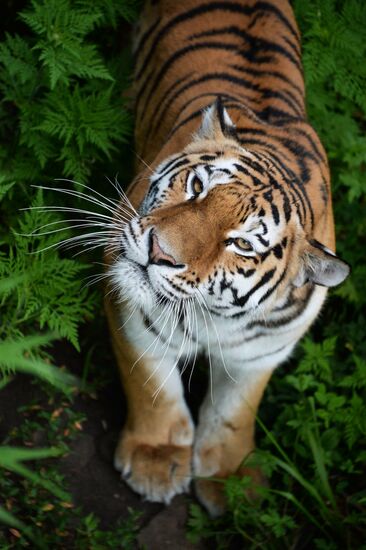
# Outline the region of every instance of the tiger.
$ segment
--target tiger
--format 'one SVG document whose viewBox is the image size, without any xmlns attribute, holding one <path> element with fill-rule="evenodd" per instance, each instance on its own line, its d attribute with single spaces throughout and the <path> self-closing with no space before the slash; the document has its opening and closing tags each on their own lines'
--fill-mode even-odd
<svg viewBox="0 0 366 550">
<path fill-rule="evenodd" d="M 119 234 L 105 253 L 112 291 L 107 293 L 105 304 L 113 345 L 127 402 L 127 416 L 115 453 L 114 464 L 129 487 L 149 501 L 169 504 L 175 495 L 189 491 L 192 480 L 197 500 L 215 517 L 227 509 L 222 481 L 233 475 L 250 475 L 253 484 L 261 482 L 261 471 L 248 465 L 247 459 L 255 449 L 255 425 L 258 408 L 273 371 L 290 357 L 297 343 L 318 316 L 329 288 L 342 283 L 351 268 L 335 254 L 335 241 L 328 162 L 322 144 L 307 119 L 299 31 L 288 0 L 159 0 L 146 2 L 135 31 L 133 50 L 134 65 L 133 88 L 135 127 L 136 174 L 114 212 Z M 207 358 L 208 386 L 195 423 L 185 399 L 181 375 L 200 356 Z"/>
</svg>

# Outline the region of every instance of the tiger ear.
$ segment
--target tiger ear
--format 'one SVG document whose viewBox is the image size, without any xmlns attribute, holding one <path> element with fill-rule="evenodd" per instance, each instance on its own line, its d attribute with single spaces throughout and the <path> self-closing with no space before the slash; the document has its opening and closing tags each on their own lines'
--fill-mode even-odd
<svg viewBox="0 0 366 550">
<path fill-rule="evenodd" d="M 236 128 L 223 104 L 220 96 L 219 95 L 215 102 L 211 106 L 204 110 L 201 125 L 195 137 L 198 139 L 205 139 L 216 140 L 224 137 L 227 138 L 236 139 Z"/>
<path fill-rule="evenodd" d="M 308 244 L 301 259 L 301 265 L 298 273 L 294 281 L 294 285 L 299 287 L 310 281 L 321 286 L 332 287 L 342 283 L 350 273 L 350 268 L 348 264 L 336 256 L 333 252 L 316 240 L 311 240 Z"/>
</svg>

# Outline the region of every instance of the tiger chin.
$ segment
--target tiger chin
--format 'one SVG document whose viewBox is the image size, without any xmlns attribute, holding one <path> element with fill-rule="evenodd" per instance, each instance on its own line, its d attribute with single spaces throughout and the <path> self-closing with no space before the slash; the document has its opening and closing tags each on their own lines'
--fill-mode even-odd
<svg viewBox="0 0 366 550">
<path fill-rule="evenodd" d="M 265 3 L 252 1 L 176 3 L 169 0 L 145 4 L 135 43 L 136 151 L 140 160 L 135 177 L 115 213 L 120 230 L 106 250 L 111 285 L 117 292 L 107 294 L 106 307 L 115 352 L 128 405 L 127 419 L 115 454 L 115 465 L 128 485 L 148 501 L 169 503 L 175 495 L 188 491 L 192 480 L 197 497 L 214 517 L 226 510 L 221 481 L 232 475 L 250 474 L 254 483 L 259 482 L 261 472 L 245 467 L 246 459 L 254 449 L 255 416 L 266 386 L 275 368 L 285 361 L 319 313 L 329 288 L 342 282 L 349 273 L 348 265 L 336 256 L 328 167 L 324 150 L 306 118 L 298 31 L 289 3 L 277 0 Z M 184 398 L 181 373 L 192 366 L 198 355 L 206 355 L 209 385 L 195 426 Z M 122 221 L 121 211 L 129 213 L 127 221 Z"/>
</svg>

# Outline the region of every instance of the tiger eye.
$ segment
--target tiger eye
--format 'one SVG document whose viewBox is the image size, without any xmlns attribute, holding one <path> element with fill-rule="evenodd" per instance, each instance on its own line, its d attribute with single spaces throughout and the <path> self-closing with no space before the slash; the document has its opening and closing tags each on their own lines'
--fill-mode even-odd
<svg viewBox="0 0 366 550">
<path fill-rule="evenodd" d="M 253 249 L 251 245 L 245 239 L 241 238 L 237 238 L 233 240 L 235 241 L 234 242 L 237 247 L 238 248 L 243 251 L 252 251 Z"/>
<path fill-rule="evenodd" d="M 201 180 L 196 176 L 195 175 L 191 183 L 192 191 L 193 191 L 195 195 L 199 195 L 203 190 L 203 184 Z"/>
</svg>

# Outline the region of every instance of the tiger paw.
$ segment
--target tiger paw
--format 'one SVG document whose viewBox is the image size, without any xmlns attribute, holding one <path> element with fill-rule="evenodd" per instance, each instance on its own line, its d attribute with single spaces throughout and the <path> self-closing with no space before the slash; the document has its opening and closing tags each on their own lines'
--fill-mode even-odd
<svg viewBox="0 0 366 550">
<path fill-rule="evenodd" d="M 115 459 L 115 468 L 122 472 L 122 477 L 133 490 L 152 502 L 160 502 L 168 504 L 174 496 L 188 490 L 191 478 L 191 464 L 192 450 L 191 446 L 180 446 L 171 444 L 154 446 L 127 439 L 121 442 L 116 452 Z"/>
<path fill-rule="evenodd" d="M 194 482 L 194 487 L 196 496 L 199 501 L 206 509 L 212 517 L 217 517 L 225 513 L 227 506 L 227 502 L 225 490 L 225 480 L 231 475 L 241 478 L 247 476 L 251 478 L 249 487 L 244 490 L 246 499 L 252 501 L 257 500 L 259 496 L 258 487 L 267 485 L 265 478 L 259 468 L 245 467 L 241 467 L 237 472 L 230 474 L 223 475 L 219 473 L 209 478 L 197 478 Z"/>
<path fill-rule="evenodd" d="M 197 478 L 194 482 L 194 488 L 195 494 L 198 500 L 209 513 L 211 517 L 217 517 L 223 514 L 226 509 L 226 498 L 224 486 L 224 478 L 220 479 L 216 477 L 211 479 Z"/>
</svg>

